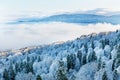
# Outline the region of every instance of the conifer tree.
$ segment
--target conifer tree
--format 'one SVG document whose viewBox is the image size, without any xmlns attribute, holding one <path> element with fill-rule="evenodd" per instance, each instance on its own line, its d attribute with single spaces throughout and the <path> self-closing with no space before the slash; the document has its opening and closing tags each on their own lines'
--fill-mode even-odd
<svg viewBox="0 0 120 80">
<path fill-rule="evenodd" d="M 3 76 L 4 80 L 9 80 L 8 70 L 7 72 L 6 68 L 3 73 Z"/>
<path fill-rule="evenodd" d="M 108 80 L 107 74 L 105 70 L 102 77 L 102 80 Z"/>
<path fill-rule="evenodd" d="M 100 59 L 98 61 L 98 70 L 97 68 L 98 72 L 101 68 L 102 61 L 101 63 L 101 56 Z"/>
<path fill-rule="evenodd" d="M 59 62 L 59 67 L 57 71 L 56 72 L 56 78 L 55 76 L 56 80 L 68 80 L 67 75 L 66 77 L 66 72 L 64 67 L 64 63 L 63 62 Z"/>
<path fill-rule="evenodd" d="M 88 47 L 86 42 L 84 45 L 85 51 L 86 54 L 88 51 Z"/>
<path fill-rule="evenodd" d="M 81 60 L 82 62 L 82 52 L 79 50 L 77 54 L 77 58 L 79 59 L 80 65 L 81 66 L 82 66 L 81 62 L 82 64 Z"/>
<path fill-rule="evenodd" d="M 91 43 L 91 46 L 94 50 L 95 46 L 93 40 Z"/>
<path fill-rule="evenodd" d="M 116 70 L 114 70 L 113 73 L 113 80 L 118 80 L 118 75 Z"/>
<path fill-rule="evenodd" d="M 30 57 L 27 56 L 27 62 L 30 62 Z"/>
<path fill-rule="evenodd" d="M 115 63 L 116 59 L 114 59 L 112 65 L 112 71 L 116 70 L 115 69 Z"/>
<path fill-rule="evenodd" d="M 16 73 L 20 71 L 19 68 L 19 64 L 17 63 L 15 63 L 15 71 Z"/>
<path fill-rule="evenodd" d="M 87 63 L 86 56 L 86 54 L 82 55 L 82 57 L 81 64 L 84 65 Z"/>
<path fill-rule="evenodd" d="M 67 65 L 68 71 L 70 69 L 74 69 L 75 65 L 76 58 L 75 54 L 70 54 L 72 55 L 68 55 L 67 58 Z"/>
<path fill-rule="evenodd" d="M 96 55 L 94 51 L 92 51 L 87 57 L 87 62 L 95 61 L 97 59 Z"/>
<path fill-rule="evenodd" d="M 41 76 L 39 75 L 37 75 L 36 80 L 42 80 Z"/>
<path fill-rule="evenodd" d="M 8 70 L 9 74 L 9 80 L 15 80 L 15 75 L 16 77 L 15 72 L 13 69 L 13 68 L 11 64 Z"/>
<path fill-rule="evenodd" d="M 40 62 L 41 60 L 40 56 L 38 56 L 37 61 Z"/>
</svg>

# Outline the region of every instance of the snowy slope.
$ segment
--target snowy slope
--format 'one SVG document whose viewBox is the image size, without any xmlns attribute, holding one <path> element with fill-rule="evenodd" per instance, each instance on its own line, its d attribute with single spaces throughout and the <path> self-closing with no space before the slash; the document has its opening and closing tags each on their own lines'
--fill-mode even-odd
<svg viewBox="0 0 120 80">
<path fill-rule="evenodd" d="M 84 35 L 79 38 L 75 39 L 76 40 L 71 41 L 56 43 L 49 45 L 45 45 L 33 47 L 28 47 L 17 50 L 12 50 L 8 51 L 0 52 L 0 79 L 3 80 L 51 80 L 120 80 L 120 31 L 117 30 L 116 32 L 105 32 L 97 34 Z"/>
</svg>

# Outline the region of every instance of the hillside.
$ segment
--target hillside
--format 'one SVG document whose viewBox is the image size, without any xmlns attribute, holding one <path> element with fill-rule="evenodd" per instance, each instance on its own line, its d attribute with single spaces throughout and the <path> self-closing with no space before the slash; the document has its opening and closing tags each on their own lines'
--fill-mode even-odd
<svg viewBox="0 0 120 80">
<path fill-rule="evenodd" d="M 59 43 L 55 43 L 50 45 L 45 45 L 33 47 L 28 47 L 17 50 L 13 50 L 0 52 L 0 80 L 120 80 L 120 31 L 118 30 L 115 32 L 104 32 L 97 34 L 84 35 L 72 41 L 63 42 Z"/>
<path fill-rule="evenodd" d="M 41 23 L 56 22 L 62 22 L 67 23 L 82 24 L 90 24 L 105 23 L 109 23 L 115 25 L 119 24 L 120 22 L 120 15 L 118 14 L 112 15 L 114 14 L 108 15 L 103 15 L 92 13 L 93 14 L 83 13 L 65 13 L 61 14 L 58 14 L 49 16 L 39 17 L 33 17 L 19 18 L 9 23 L 16 24 L 22 24 L 37 23 Z"/>
</svg>

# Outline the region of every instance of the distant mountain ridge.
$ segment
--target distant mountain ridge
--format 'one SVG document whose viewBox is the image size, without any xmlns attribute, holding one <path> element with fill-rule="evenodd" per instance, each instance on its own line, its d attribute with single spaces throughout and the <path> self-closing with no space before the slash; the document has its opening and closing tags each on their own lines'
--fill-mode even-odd
<svg viewBox="0 0 120 80">
<path fill-rule="evenodd" d="M 43 18 L 39 17 L 25 18 L 20 18 L 15 20 L 15 21 L 9 23 L 16 24 L 21 24 L 36 23 L 41 23 L 56 22 L 62 22 L 67 23 L 82 24 L 90 24 L 105 23 L 109 23 L 115 25 L 120 24 L 120 14 L 105 15 L 95 14 L 97 13 L 94 14 L 88 11 L 88 13 L 68 13 L 53 15 L 45 17 L 41 17 Z"/>
</svg>

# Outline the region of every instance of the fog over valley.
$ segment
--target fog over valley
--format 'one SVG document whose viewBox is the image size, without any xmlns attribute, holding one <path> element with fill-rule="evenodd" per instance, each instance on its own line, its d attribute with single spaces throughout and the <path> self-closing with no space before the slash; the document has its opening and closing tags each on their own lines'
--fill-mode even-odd
<svg viewBox="0 0 120 80">
<path fill-rule="evenodd" d="M 44 23 L 28 24 L 13 24 L 9 25 L 5 24 L 0 26 L 0 50 L 13 49 L 18 49 L 23 47 L 39 45 L 44 44 L 50 44 L 54 42 L 60 41 L 64 41 L 76 39 L 76 38 L 81 36 L 82 35 L 87 35 L 87 34 L 103 32 L 110 31 L 115 31 L 116 29 L 120 29 L 120 25 L 116 25 L 108 24 L 104 23 L 104 24 L 99 23 L 97 24 L 81 25 L 69 23 L 70 24 L 66 23 L 57 22 L 54 22 L 50 23 Z"/>
</svg>

